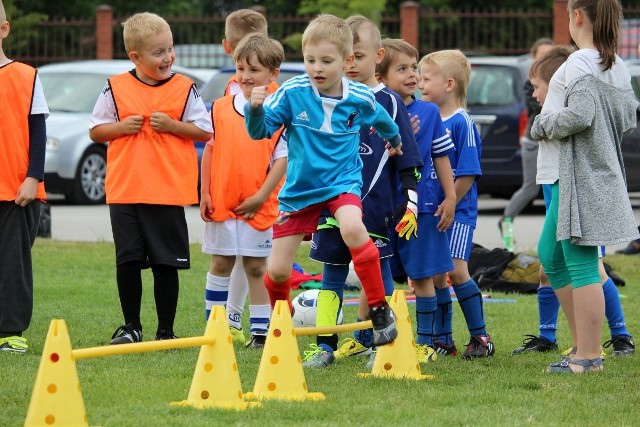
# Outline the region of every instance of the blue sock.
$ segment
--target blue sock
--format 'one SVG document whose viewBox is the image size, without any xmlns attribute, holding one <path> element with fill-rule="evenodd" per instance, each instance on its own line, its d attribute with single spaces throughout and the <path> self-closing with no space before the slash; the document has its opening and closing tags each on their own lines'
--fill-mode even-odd
<svg viewBox="0 0 640 427">
<path fill-rule="evenodd" d="M 537 293 L 539 317 L 539 336 L 544 338 L 553 343 L 556 343 L 556 336 L 558 316 L 560 304 L 552 287 L 546 286 L 544 287 L 539 287 Z"/>
<path fill-rule="evenodd" d="M 394 283 L 391 271 L 390 263 L 388 258 L 380 258 L 380 264 L 384 289 L 386 296 L 391 296 L 394 291 Z"/>
<path fill-rule="evenodd" d="M 373 347 L 373 329 L 369 328 L 369 329 L 358 330 L 354 331 L 353 336 L 356 341 L 360 342 L 363 346 L 368 347 Z M 362 321 L 363 320 L 357 317 L 356 322 Z"/>
<path fill-rule="evenodd" d="M 433 344 L 434 320 L 437 307 L 437 297 L 426 297 L 416 296 L 416 307 L 417 329 L 417 344 L 426 344 L 432 346 Z"/>
<path fill-rule="evenodd" d="M 618 290 L 610 277 L 603 283 L 603 290 L 605 301 L 605 313 L 612 337 L 617 336 L 630 336 L 630 334 L 626 327 L 624 316 L 620 300 Z"/>
<path fill-rule="evenodd" d="M 322 285 L 322 290 L 329 290 L 333 291 L 337 294 L 341 301 L 343 300 L 345 282 L 349 271 L 348 265 L 338 265 L 324 264 L 323 270 Z"/>
<path fill-rule="evenodd" d="M 454 285 L 454 290 L 463 313 L 471 336 L 486 335 L 486 327 L 484 318 L 482 296 L 479 288 L 476 282 L 472 278 L 468 281 L 459 285 Z"/>
<path fill-rule="evenodd" d="M 453 314 L 451 293 L 449 287 L 441 289 L 436 289 L 437 307 L 437 311 L 435 317 L 434 335 L 436 340 L 448 345 L 452 343 L 452 320 Z"/>
<path fill-rule="evenodd" d="M 325 351 L 330 352 L 328 353 L 332 353 L 334 352 L 333 347 L 332 349 L 330 345 L 324 343 L 320 343 L 319 345 L 318 343 L 318 347 Z"/>
</svg>

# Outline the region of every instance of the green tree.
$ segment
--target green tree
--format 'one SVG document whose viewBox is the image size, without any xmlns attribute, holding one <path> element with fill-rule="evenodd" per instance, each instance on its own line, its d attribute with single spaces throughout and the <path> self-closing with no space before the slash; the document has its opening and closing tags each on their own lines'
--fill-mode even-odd
<svg viewBox="0 0 640 427">
<path fill-rule="evenodd" d="M 45 21 L 49 18 L 45 13 L 29 12 L 25 12 L 19 9 L 18 6 L 14 0 L 4 0 L 3 3 L 7 18 L 10 23 L 11 32 L 9 41 L 3 45 L 6 54 L 10 57 L 16 56 L 26 48 L 32 40 L 38 39 L 38 34 L 34 24 Z"/>
<path fill-rule="evenodd" d="M 299 8 L 298 13 L 302 15 L 314 15 L 322 13 L 332 14 L 344 18 L 356 14 L 361 14 L 367 16 L 375 22 L 379 24 L 382 13 L 385 9 L 386 0 L 302 0 Z"/>
</svg>

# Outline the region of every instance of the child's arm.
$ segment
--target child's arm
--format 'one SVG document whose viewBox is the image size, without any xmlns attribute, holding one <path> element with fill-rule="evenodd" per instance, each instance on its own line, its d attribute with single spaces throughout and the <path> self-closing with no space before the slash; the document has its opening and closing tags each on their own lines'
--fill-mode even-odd
<svg viewBox="0 0 640 427">
<path fill-rule="evenodd" d="M 455 213 L 455 208 L 459 199 L 457 197 L 457 188 L 453 178 L 453 174 L 448 154 L 443 156 L 433 158 L 433 166 L 440 184 L 445 196 L 444 200 L 438 207 L 434 216 L 441 216 L 437 226 L 439 231 L 444 232 L 450 227 L 454 219 Z"/>
<path fill-rule="evenodd" d="M 153 112 L 150 117 L 150 124 L 151 128 L 159 132 L 172 133 L 172 134 L 196 141 L 209 140 L 212 136 L 211 132 L 204 131 L 191 122 L 185 122 L 173 119 L 164 112 Z"/>
<path fill-rule="evenodd" d="M 475 181 L 477 176 L 471 175 L 465 176 L 456 177 L 455 182 L 456 204 L 466 195 Z"/>
<path fill-rule="evenodd" d="M 144 120 L 143 116 L 139 115 L 134 116 L 130 116 L 119 122 L 99 124 L 90 129 L 89 135 L 92 141 L 103 143 L 110 141 L 124 135 L 132 135 L 137 133 L 141 130 Z"/>
<path fill-rule="evenodd" d="M 257 86 L 252 89 L 250 100 L 244 107 L 245 121 L 245 127 L 250 137 L 255 140 L 269 138 L 283 126 L 288 122 L 285 118 L 288 113 L 286 93 L 281 95 L 282 88 L 279 89 L 274 96 L 279 98 L 277 110 L 269 109 L 269 115 L 267 115 L 264 107 L 264 103 L 268 93 L 266 86 Z"/>
<path fill-rule="evenodd" d="M 22 207 L 26 206 L 34 200 L 37 194 L 37 189 L 38 183 L 44 179 L 44 167 L 46 147 L 46 133 L 45 114 L 31 114 L 28 118 L 29 142 L 29 163 L 27 173 L 23 182 L 20 186 L 16 195 L 15 204 Z"/>
<path fill-rule="evenodd" d="M 211 174 L 212 145 L 210 140 L 205 146 L 202 157 L 201 164 L 201 182 L 200 189 L 201 193 L 200 210 L 201 218 L 206 222 L 211 222 L 211 218 L 207 215 L 213 212 L 212 200 L 210 192 Z"/>
<path fill-rule="evenodd" d="M 370 112 L 372 115 L 370 125 L 374 127 L 381 138 L 385 139 L 389 142 L 384 146 L 389 150 L 389 156 L 398 155 L 402 155 L 402 142 L 400 138 L 398 126 L 382 105 L 380 105 L 374 98 L 375 106 Z"/>
<path fill-rule="evenodd" d="M 264 182 L 258 191 L 253 195 L 243 200 L 238 207 L 234 209 L 234 213 L 248 219 L 253 218 L 255 214 L 269 197 L 283 177 L 285 175 L 287 167 L 287 157 L 282 157 L 275 160 Z"/>
</svg>

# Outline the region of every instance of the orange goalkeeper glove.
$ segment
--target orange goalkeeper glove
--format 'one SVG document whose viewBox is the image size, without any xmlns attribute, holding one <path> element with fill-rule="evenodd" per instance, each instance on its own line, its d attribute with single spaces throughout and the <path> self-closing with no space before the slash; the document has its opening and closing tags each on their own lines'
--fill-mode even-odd
<svg viewBox="0 0 640 427">
<path fill-rule="evenodd" d="M 411 238 L 417 238 L 417 230 L 418 226 L 417 221 L 418 211 L 417 202 L 418 196 L 415 190 L 408 189 L 406 192 L 406 209 L 401 219 L 394 229 L 399 233 L 399 237 L 404 237 L 407 241 Z"/>
</svg>

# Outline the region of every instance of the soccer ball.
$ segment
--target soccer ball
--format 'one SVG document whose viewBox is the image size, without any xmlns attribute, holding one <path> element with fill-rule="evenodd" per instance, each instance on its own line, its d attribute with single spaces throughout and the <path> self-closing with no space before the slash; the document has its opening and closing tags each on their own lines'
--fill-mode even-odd
<svg viewBox="0 0 640 427">
<path fill-rule="evenodd" d="M 308 290 L 302 292 L 295 297 L 292 302 L 293 310 L 292 320 L 293 320 L 294 327 L 312 327 L 316 326 L 317 300 L 320 290 L 316 289 Z M 343 320 L 343 311 L 341 306 L 338 315 L 337 324 L 342 324 Z"/>
<path fill-rule="evenodd" d="M 349 267 L 349 272 L 345 281 L 346 288 L 349 289 L 361 289 L 361 282 L 359 278 L 355 272 L 353 262 L 350 262 Z"/>
</svg>

